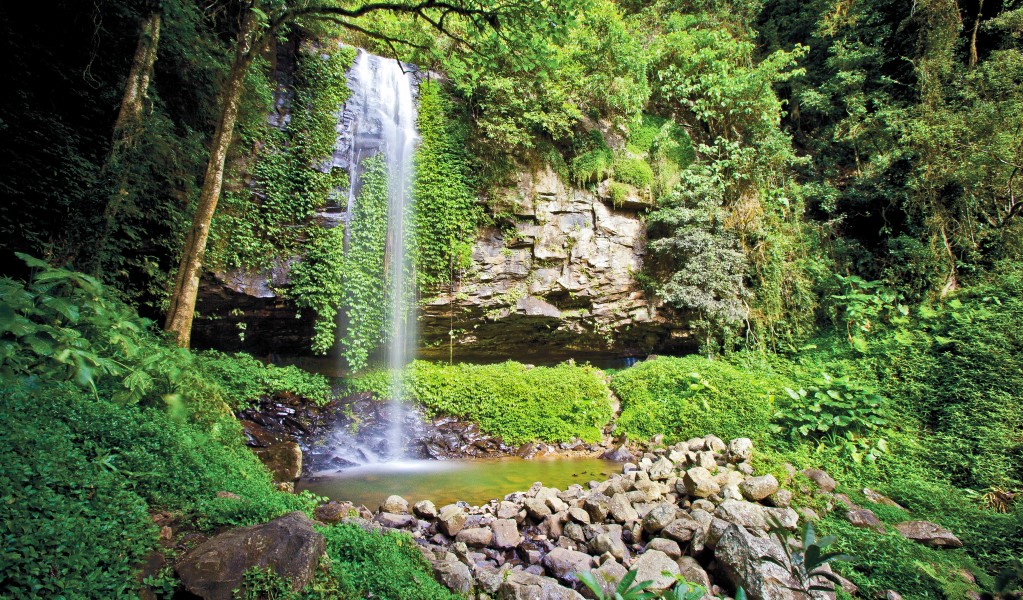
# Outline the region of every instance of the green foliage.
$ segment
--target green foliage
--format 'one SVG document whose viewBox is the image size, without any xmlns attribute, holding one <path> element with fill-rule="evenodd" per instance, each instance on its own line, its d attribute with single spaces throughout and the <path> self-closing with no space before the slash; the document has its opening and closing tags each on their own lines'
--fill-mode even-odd
<svg viewBox="0 0 1023 600">
<path fill-rule="evenodd" d="M 454 112 L 452 105 L 443 95 L 439 85 L 431 80 L 420 85 L 417 121 L 421 142 L 416 152 L 413 213 L 415 242 L 412 246 L 419 284 L 425 286 L 450 280 L 455 272 L 469 267 L 477 225 L 481 222 L 481 213 L 473 189 L 469 158 L 466 154 L 466 132 L 457 126 L 457 119 L 462 116 Z"/>
<path fill-rule="evenodd" d="M 577 437 L 589 443 L 601 439 L 601 431 L 611 418 L 610 395 L 601 371 L 589 366 L 578 366 L 570 362 L 551 367 L 528 368 L 520 363 L 510 361 L 493 365 L 456 364 L 446 365 L 415 360 L 403 376 L 406 396 L 420 403 L 431 413 L 458 416 L 478 423 L 482 431 L 502 437 L 507 444 L 519 444 L 531 441 L 564 442 Z M 351 389 L 373 391 L 384 398 L 389 394 L 391 383 L 386 372 L 377 372 L 350 382 Z"/>
<path fill-rule="evenodd" d="M 0 556 L 6 590 L 11 597 L 136 597 L 135 569 L 158 539 L 148 513 L 156 509 L 179 513 L 201 529 L 261 522 L 294 510 L 312 509 L 312 496 L 277 493 L 266 469 L 245 445 L 241 430 L 226 404 L 241 405 L 256 390 L 278 389 L 300 382 L 308 392 L 324 393 L 324 380 L 260 366 L 251 358 L 207 354 L 197 361 L 186 351 L 165 346 L 146 323 L 90 277 L 27 259 L 39 271 L 28 285 L 2 279 L 3 367 L 0 371 L 0 419 L 18 425 L 0 430 L 0 532 L 6 549 Z M 219 490 L 237 494 L 240 499 L 218 497 Z M 255 378 L 253 382 L 238 382 L 240 376 Z"/>
<path fill-rule="evenodd" d="M 677 441 L 712 433 L 723 438 L 749 437 L 755 440 L 766 440 L 771 416 L 774 412 L 774 398 L 788 383 L 779 376 L 744 372 L 727 363 L 693 356 L 683 358 L 661 357 L 643 362 L 615 374 L 610 386 L 622 402 L 622 412 L 617 424 L 617 431 L 623 432 L 633 439 L 647 439 L 657 434 L 664 434 L 668 440 Z"/>
<path fill-rule="evenodd" d="M 312 597 L 339 598 L 406 598 L 414 600 L 453 600 L 457 598 L 433 578 L 430 568 L 415 543 L 407 534 L 390 531 L 386 532 L 366 531 L 355 525 L 341 525 L 318 529 L 326 538 L 327 553 L 330 558 L 329 575 L 333 582 L 324 594 Z"/>
<path fill-rule="evenodd" d="M 576 155 L 571 161 L 571 169 L 572 179 L 576 184 L 595 183 L 611 175 L 614 162 L 613 154 L 599 130 L 595 129 L 590 131 L 578 150 Z"/>
<path fill-rule="evenodd" d="M 611 182 L 609 189 L 610 196 L 614 205 L 616 206 L 620 206 L 628 196 L 629 192 L 628 188 L 623 184 L 616 182 Z"/>
<path fill-rule="evenodd" d="M 652 240 L 648 245 L 656 260 L 649 267 L 661 284 L 656 289 L 658 296 L 677 309 L 695 312 L 697 316 L 693 325 L 701 334 L 708 353 L 712 352 L 714 337 L 726 342 L 729 333 L 737 328 L 748 315 L 744 302 L 748 295 L 745 284 L 746 259 L 734 234 L 725 227 L 726 214 L 721 203 L 721 187 L 704 171 L 687 170 L 683 175 L 683 183 L 672 195 L 661 199 L 659 209 L 650 214 L 648 226 Z"/>
<path fill-rule="evenodd" d="M 104 386 L 118 403 L 133 403 L 176 392 L 185 379 L 182 371 L 188 364 L 187 353 L 160 347 L 150 329 L 151 323 L 140 318 L 121 302 L 111 299 L 102 284 L 90 276 L 64 269 L 54 269 L 38 259 L 19 254 L 29 267 L 38 270 L 28 285 L 9 279 L 0 279 L 0 374 L 7 376 L 39 376 L 60 381 L 69 380 L 98 396 L 97 384 Z"/>
<path fill-rule="evenodd" d="M 790 436 L 818 440 L 825 439 L 829 445 L 843 449 L 857 463 L 865 459 L 872 462 L 887 449 L 887 441 L 878 435 L 887 421 L 882 415 L 883 399 L 876 394 L 851 381 L 848 377 L 834 378 L 825 373 L 822 378 L 806 389 L 793 390 L 785 388 L 790 401 L 783 403 L 773 417 L 778 424 L 771 428 L 776 433 L 788 432 Z"/>
<path fill-rule="evenodd" d="M 844 320 L 850 345 L 861 353 L 867 350 L 867 336 L 884 321 L 902 324 L 909 313 L 909 307 L 900 302 L 901 296 L 896 292 L 886 288 L 878 281 L 866 281 L 856 275 L 844 276 L 836 274 L 844 293 L 831 296 L 841 314 L 837 320 Z"/>
<path fill-rule="evenodd" d="M 653 171 L 648 163 L 641 159 L 620 157 L 614 160 L 613 169 L 613 176 L 618 181 L 641 188 L 648 188 L 653 182 L 654 175 Z"/>
<path fill-rule="evenodd" d="M 365 366 L 370 353 L 384 339 L 388 301 L 384 274 L 388 208 L 388 176 L 385 162 L 380 155 L 363 161 L 362 187 L 355 201 L 353 220 L 360 225 L 352 230 L 347 255 L 344 251 L 342 227 L 321 231 L 314 236 L 302 261 L 292 268 L 292 286 L 288 292 L 299 307 L 314 310 L 317 315 L 315 336 L 312 342 L 312 351 L 323 354 L 330 350 L 335 344 L 336 319 L 340 308 L 345 307 L 346 327 L 340 341 L 341 348 L 350 368 L 357 371 Z"/>
<path fill-rule="evenodd" d="M 215 351 L 209 351 L 196 355 L 197 366 L 203 378 L 220 386 L 229 398 L 242 401 L 233 408 L 243 407 L 265 397 L 283 393 L 291 393 L 320 405 L 328 403 L 333 396 L 330 384 L 325 377 L 305 371 L 293 366 L 278 366 L 265 364 L 247 354 L 239 353 L 231 356 Z"/>
<path fill-rule="evenodd" d="M 255 189 L 245 188 L 227 192 L 211 225 L 209 264 L 224 268 L 262 269 L 270 267 L 274 260 L 286 259 L 301 250 L 309 228 L 315 228 L 309 221 L 316 211 L 326 205 L 336 190 L 348 186 L 347 174 L 343 170 L 323 172 L 320 165 L 330 156 L 336 141 L 336 115 L 349 95 L 345 75 L 355 56 L 355 49 L 331 44 L 326 47 L 313 46 L 298 52 L 294 88 L 294 98 L 289 107 L 290 120 L 285 128 L 277 129 L 264 122 L 260 129 L 250 134 L 260 146 L 250 170 Z M 262 88 L 271 89 L 273 84 L 263 76 Z M 269 93 L 266 107 L 272 106 L 273 97 Z"/>
<path fill-rule="evenodd" d="M 315 353 L 325 353 L 333 347 L 337 327 L 336 320 L 344 293 L 343 280 L 345 262 L 343 226 L 329 229 L 317 228 L 310 230 L 310 236 L 306 243 L 302 260 L 291 267 L 290 273 L 291 285 L 288 292 L 300 309 L 312 310 L 316 315 L 314 326 L 314 335 L 310 346 Z"/>
</svg>

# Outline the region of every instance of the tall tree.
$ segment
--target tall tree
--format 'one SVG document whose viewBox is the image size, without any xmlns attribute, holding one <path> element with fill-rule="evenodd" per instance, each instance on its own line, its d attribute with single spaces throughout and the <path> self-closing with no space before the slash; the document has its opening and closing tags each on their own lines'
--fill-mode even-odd
<svg viewBox="0 0 1023 600">
<path fill-rule="evenodd" d="M 211 223 L 223 185 L 224 169 L 238 114 L 246 73 L 271 39 L 283 30 L 294 25 L 316 22 L 327 22 L 350 32 L 361 34 L 385 43 L 392 47 L 403 42 L 373 27 L 372 16 L 386 14 L 424 21 L 434 30 L 461 43 L 487 48 L 489 53 L 501 53 L 527 64 L 539 59 L 529 50 L 537 48 L 545 37 L 563 32 L 585 0 L 555 1 L 547 0 L 388 0 L 353 3 L 345 0 L 297 2 L 289 6 L 277 0 L 243 2 L 240 6 L 240 23 L 235 40 L 235 55 L 220 97 L 221 113 L 212 142 L 203 185 L 190 230 L 187 234 L 166 319 L 165 330 L 172 333 L 181 347 L 188 347 L 203 261 Z"/>
</svg>

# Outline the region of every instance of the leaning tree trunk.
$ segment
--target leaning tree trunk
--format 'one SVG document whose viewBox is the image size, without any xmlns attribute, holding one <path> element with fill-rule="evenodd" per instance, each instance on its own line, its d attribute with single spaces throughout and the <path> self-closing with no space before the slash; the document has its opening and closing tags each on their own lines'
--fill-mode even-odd
<svg viewBox="0 0 1023 600">
<path fill-rule="evenodd" d="M 122 159 L 125 148 L 132 145 L 142 128 L 144 105 L 158 52 L 161 21 L 160 12 L 153 12 L 143 21 L 134 56 L 126 82 L 112 136 L 112 147 L 102 168 L 104 175 L 116 170 L 115 164 Z M 94 268 L 97 276 L 103 265 L 103 260 L 118 214 L 121 210 L 128 194 L 127 189 L 129 184 L 123 174 L 110 184 L 112 192 L 104 208 L 102 231 L 96 244 L 98 250 L 94 253 Z"/>
<path fill-rule="evenodd" d="M 191 227 L 186 238 L 165 324 L 165 330 L 173 333 L 178 345 L 187 348 L 190 343 L 190 337 L 204 254 L 208 239 L 210 226 L 222 188 L 225 164 L 237 117 L 247 71 L 253 59 L 254 45 L 255 20 L 250 15 L 245 21 L 238 37 L 236 52 L 226 85 L 221 95 L 222 113 L 214 135 L 202 189 Z"/>
<path fill-rule="evenodd" d="M 160 32 L 161 18 L 159 12 L 154 12 L 144 22 L 142 28 L 115 124 L 113 132 L 114 153 L 119 145 L 131 142 L 133 134 L 137 131 L 143 110 L 143 102 L 146 97 L 156 58 Z"/>
</svg>

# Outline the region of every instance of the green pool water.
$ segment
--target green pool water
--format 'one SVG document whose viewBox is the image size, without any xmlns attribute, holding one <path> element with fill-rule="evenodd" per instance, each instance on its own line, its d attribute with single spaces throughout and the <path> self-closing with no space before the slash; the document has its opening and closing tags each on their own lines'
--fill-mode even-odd
<svg viewBox="0 0 1023 600">
<path fill-rule="evenodd" d="M 462 500 L 474 505 L 484 504 L 492 499 L 499 499 L 512 492 L 526 490 L 538 480 L 548 487 L 563 489 L 574 483 L 585 485 L 592 480 L 601 481 L 621 469 L 620 464 L 593 458 L 568 459 L 570 458 L 525 460 L 518 458 L 502 458 L 465 461 L 410 461 L 378 464 L 348 469 L 337 475 L 302 479 L 297 487 L 331 499 L 348 501 L 375 509 L 388 496 L 398 494 L 412 503 L 428 499 L 439 506 Z"/>
</svg>

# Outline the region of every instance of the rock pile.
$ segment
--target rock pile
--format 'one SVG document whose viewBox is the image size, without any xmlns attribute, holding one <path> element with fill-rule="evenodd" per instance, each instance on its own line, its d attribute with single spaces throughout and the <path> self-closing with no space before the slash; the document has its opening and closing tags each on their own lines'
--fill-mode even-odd
<svg viewBox="0 0 1023 600">
<path fill-rule="evenodd" d="M 535 484 L 527 491 L 510 494 L 503 500 L 477 507 L 459 503 L 438 508 L 426 501 L 411 507 L 401 497 L 389 497 L 371 518 L 381 526 L 405 530 L 418 540 L 438 579 L 453 590 L 500 598 L 582 598 L 578 574 L 590 570 L 611 590 L 630 569 L 638 570 L 637 581 L 653 580 L 653 590 L 671 587 L 677 574 L 706 587 L 713 595 L 732 592 L 741 585 L 752 599 L 806 598 L 787 587 L 795 584 L 785 567 L 786 555 L 776 538 L 767 534 L 773 523 L 794 531 L 801 517 L 789 504 L 792 497 L 772 475 L 754 476 L 750 461 L 753 443 L 744 437 L 727 443 L 712 435 L 646 453 L 606 481 L 572 486 L 564 491 Z M 322 512 L 340 513 L 338 503 Z M 834 597 L 820 592 L 817 597 Z"/>
</svg>

